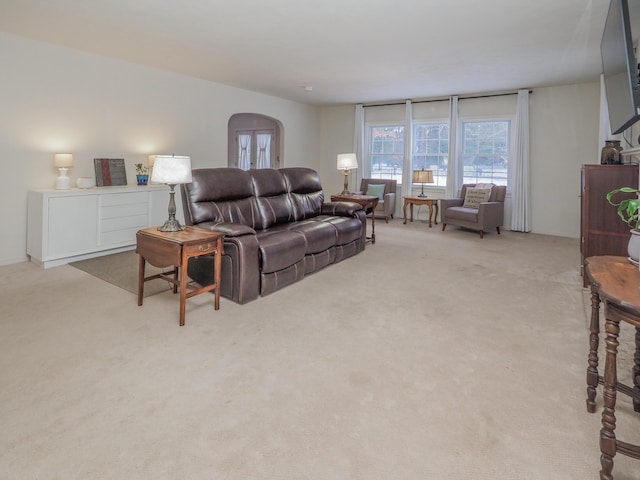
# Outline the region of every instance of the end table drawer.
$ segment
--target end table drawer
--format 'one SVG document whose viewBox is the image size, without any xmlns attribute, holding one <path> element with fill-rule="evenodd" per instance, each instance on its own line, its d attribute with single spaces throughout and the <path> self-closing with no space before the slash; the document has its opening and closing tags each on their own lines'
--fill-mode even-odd
<svg viewBox="0 0 640 480">
<path fill-rule="evenodd" d="M 200 244 L 194 245 L 188 245 L 184 247 L 187 254 L 191 256 L 204 255 L 214 253 L 217 251 L 217 241 L 210 241 L 208 242 L 204 242 Z"/>
</svg>

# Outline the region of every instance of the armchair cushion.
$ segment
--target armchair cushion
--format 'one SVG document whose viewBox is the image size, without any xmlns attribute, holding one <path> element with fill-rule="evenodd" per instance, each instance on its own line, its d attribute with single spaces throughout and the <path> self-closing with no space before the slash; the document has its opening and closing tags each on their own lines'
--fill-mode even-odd
<svg viewBox="0 0 640 480">
<path fill-rule="evenodd" d="M 368 184 L 366 192 L 366 195 L 377 196 L 379 199 L 384 201 L 385 185 L 383 184 Z"/>
<path fill-rule="evenodd" d="M 484 202 L 488 201 L 491 193 L 491 188 L 467 188 L 464 200 L 463 207 L 468 208 L 478 209 L 480 204 Z"/>
</svg>

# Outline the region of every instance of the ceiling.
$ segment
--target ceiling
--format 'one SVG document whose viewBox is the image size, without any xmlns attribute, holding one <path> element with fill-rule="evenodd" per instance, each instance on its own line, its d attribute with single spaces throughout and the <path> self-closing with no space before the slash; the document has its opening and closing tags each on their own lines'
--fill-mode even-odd
<svg viewBox="0 0 640 480">
<path fill-rule="evenodd" d="M 314 2 L 299 0 L 0 0 L 0 31 L 288 99 L 315 105 L 348 104 L 448 96 L 597 81 L 601 68 L 599 47 L 609 0 L 319 0 Z"/>
</svg>

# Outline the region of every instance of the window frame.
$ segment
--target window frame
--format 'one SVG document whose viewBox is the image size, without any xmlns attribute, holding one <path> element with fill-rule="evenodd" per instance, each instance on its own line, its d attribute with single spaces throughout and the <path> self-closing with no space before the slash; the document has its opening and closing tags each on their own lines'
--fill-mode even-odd
<svg viewBox="0 0 640 480">
<path fill-rule="evenodd" d="M 404 151 L 404 147 L 406 140 L 406 132 L 404 132 L 405 126 L 404 122 L 392 121 L 386 122 L 365 122 L 365 151 L 364 156 L 367 163 L 362 168 L 362 177 L 367 178 L 396 179 L 398 187 L 402 185 L 402 177 L 405 159 Z M 374 153 L 372 151 L 373 144 L 372 133 L 373 128 L 379 128 L 381 127 L 401 127 L 403 130 L 403 150 L 401 154 L 401 158 L 400 167 L 394 167 L 399 169 L 399 174 L 392 174 L 389 176 L 383 176 L 373 177 L 373 157 Z"/>
<path fill-rule="evenodd" d="M 464 116 L 458 117 L 456 154 L 462 183 L 494 183 L 497 185 L 506 185 L 509 192 L 513 165 L 513 155 L 515 115 L 495 114 L 497 115 L 484 115 Z M 508 155 L 506 170 L 505 183 L 495 183 L 492 177 L 491 181 L 480 179 L 476 181 L 468 178 L 465 182 L 464 167 L 464 135 L 465 131 L 464 126 L 465 123 L 496 122 L 504 122 L 508 123 L 507 149 Z"/>
</svg>

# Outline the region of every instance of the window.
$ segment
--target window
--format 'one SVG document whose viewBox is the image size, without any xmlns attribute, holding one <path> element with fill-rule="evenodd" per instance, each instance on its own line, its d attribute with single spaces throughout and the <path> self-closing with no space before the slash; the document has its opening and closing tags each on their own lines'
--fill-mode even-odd
<svg viewBox="0 0 640 480">
<path fill-rule="evenodd" d="M 379 125 L 369 127 L 370 147 L 370 178 L 396 179 L 398 183 L 402 183 L 402 175 L 404 155 L 404 125 Z"/>
<path fill-rule="evenodd" d="M 462 135 L 463 179 L 464 183 L 493 183 L 497 185 L 507 185 L 509 154 L 510 122 L 506 120 L 492 120 L 488 121 L 462 121 Z"/>
<path fill-rule="evenodd" d="M 245 113 L 247 114 L 235 114 L 230 118 L 228 128 L 228 166 L 245 170 L 263 168 L 280 168 L 280 160 L 281 156 L 280 149 L 280 140 L 281 124 L 278 120 L 262 115 Z"/>
<path fill-rule="evenodd" d="M 434 184 L 437 186 L 445 186 L 447 178 L 447 166 L 449 151 L 449 126 L 447 122 L 441 123 L 414 123 L 413 128 L 412 170 L 432 170 L 434 177 Z"/>
</svg>

